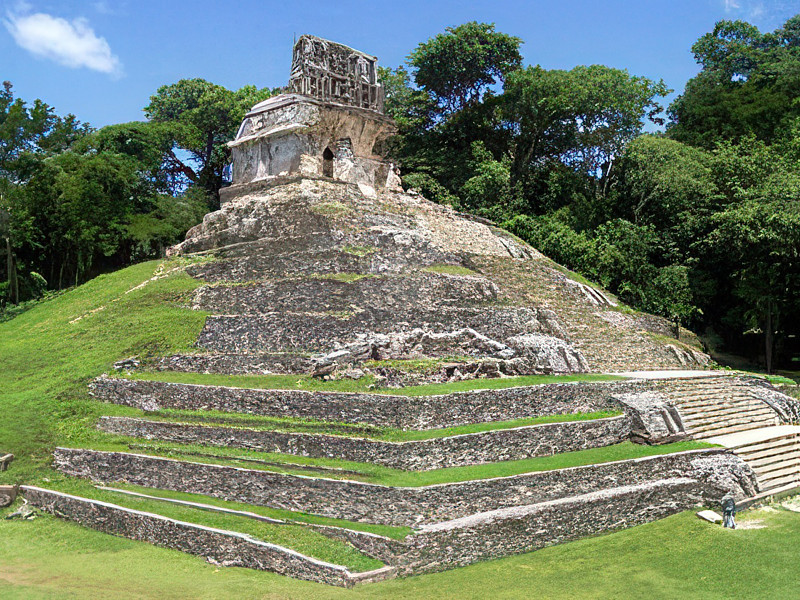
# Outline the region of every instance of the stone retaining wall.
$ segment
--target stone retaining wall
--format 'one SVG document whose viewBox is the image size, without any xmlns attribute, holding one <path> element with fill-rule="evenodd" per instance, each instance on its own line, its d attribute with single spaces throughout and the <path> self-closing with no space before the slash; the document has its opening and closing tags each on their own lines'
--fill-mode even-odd
<svg viewBox="0 0 800 600">
<path fill-rule="evenodd" d="M 372 276 L 350 281 L 320 277 L 294 278 L 240 285 L 204 286 L 197 289 L 193 298 L 194 307 L 216 314 L 226 315 L 289 312 L 352 311 L 354 307 L 395 315 L 397 321 L 405 320 L 402 314 L 411 315 L 416 311 L 447 306 L 472 306 L 498 301 L 499 292 L 497 285 L 482 277 L 442 274 L 420 271 L 412 274 Z"/>
<path fill-rule="evenodd" d="M 700 450 L 550 471 L 533 472 L 515 476 L 418 487 L 392 487 L 354 481 L 319 478 L 227 466 L 188 462 L 152 456 L 115 452 L 57 448 L 54 453 L 55 468 L 69 475 L 84 477 L 103 483 L 126 482 L 147 487 L 202 494 L 233 501 L 304 512 L 348 520 L 402 526 L 413 526 L 458 518 L 479 512 L 543 502 L 625 485 L 635 485 L 658 479 L 689 476 L 701 481 L 708 496 L 716 501 L 729 490 L 741 497 L 753 495 L 755 475 L 741 459 L 721 449 Z"/>
<path fill-rule="evenodd" d="M 419 532 L 407 538 L 404 552 L 391 558 L 402 574 L 415 574 L 464 566 L 478 561 L 510 556 L 577 539 L 646 523 L 692 508 L 704 502 L 702 485 L 690 478 L 674 478 L 649 482 L 641 485 L 621 487 L 529 506 L 508 508 L 423 527 Z"/>
<path fill-rule="evenodd" d="M 215 259 L 189 266 L 186 272 L 194 277 L 211 282 L 249 282 L 266 278 L 335 273 L 351 273 L 374 274 L 400 273 L 410 268 L 417 269 L 438 264 L 464 265 L 465 259 L 451 252 L 444 251 L 422 240 L 412 245 L 398 243 L 391 232 L 370 231 L 347 234 L 340 232 L 318 232 L 299 235 L 289 235 L 284 231 L 282 236 L 237 244 L 212 250 Z"/>
<path fill-rule="evenodd" d="M 385 394 L 247 389 L 101 377 L 92 382 L 90 389 L 94 396 L 103 400 L 153 411 L 163 408 L 233 412 L 279 417 L 290 417 L 322 421 L 367 424 L 405 429 L 431 429 L 487 422 L 507 421 L 522 418 L 621 409 L 621 405 L 613 395 L 645 389 L 650 382 L 624 381 L 552 384 L 491 390 L 480 390 L 441 395 L 411 397 Z"/>
<path fill-rule="evenodd" d="M 204 557 L 227 566 L 236 566 L 269 571 L 302 579 L 350 588 L 354 584 L 353 576 L 345 567 L 318 560 L 277 545 L 261 541 L 244 534 L 184 522 L 95 500 L 78 497 L 50 490 L 27 486 L 22 487 L 26 499 L 32 506 L 91 528 L 130 539 L 142 541 Z"/>
<path fill-rule="evenodd" d="M 510 337 L 542 332 L 535 308 L 489 305 L 481 307 L 405 307 L 395 310 L 367 307 L 357 312 L 277 312 L 249 315 L 213 315 L 208 317 L 197 342 L 200 347 L 217 352 L 332 352 L 342 345 L 359 342 L 364 336 L 388 335 L 420 329 L 435 334 L 451 333 L 466 329 L 471 329 L 497 343 L 507 344 Z M 434 354 L 426 351 L 426 356 L 446 356 L 458 353 L 458 348 L 441 343 L 441 352 Z"/>
<path fill-rule="evenodd" d="M 230 375 L 253 374 L 289 374 L 312 373 L 316 364 L 309 356 L 285 354 L 182 354 L 164 357 L 155 358 L 145 363 L 147 368 L 157 371 L 169 371 L 203 373 L 212 373 Z"/>
<path fill-rule="evenodd" d="M 351 544 L 367 555 L 397 567 L 400 574 L 409 575 L 458 567 L 482 560 L 494 559 L 538 549 L 543 547 L 633 526 L 659 519 L 702 504 L 706 499 L 702 485 L 692 478 L 669 478 L 631 486 L 618 487 L 531 505 L 500 509 L 429 525 L 423 525 L 401 541 L 342 528 L 315 528 L 325 535 Z"/>
<path fill-rule="evenodd" d="M 106 432 L 125 436 L 193 444 L 240 448 L 321 458 L 332 457 L 355 462 L 374 463 L 394 468 L 410 470 L 423 470 L 520 459 L 611 445 L 626 440 L 630 431 L 629 420 L 625 415 L 612 418 L 545 424 L 399 443 L 364 438 L 215 426 L 196 425 L 120 417 L 101 417 L 97 427 Z"/>
</svg>

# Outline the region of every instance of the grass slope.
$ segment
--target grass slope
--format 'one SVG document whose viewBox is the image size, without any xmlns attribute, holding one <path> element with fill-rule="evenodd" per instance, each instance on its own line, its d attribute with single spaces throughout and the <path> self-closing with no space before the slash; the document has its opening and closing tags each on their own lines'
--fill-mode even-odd
<svg viewBox="0 0 800 600">
<path fill-rule="evenodd" d="M 236 598 L 277 600 L 293 598 L 324 599 L 504 599 L 535 598 L 543 600 L 635 599 L 660 600 L 781 600 L 797 597 L 797 549 L 800 545 L 800 514 L 782 511 L 749 513 L 739 520 L 762 519 L 767 528 L 727 530 L 701 521 L 690 512 L 617 533 L 547 548 L 533 553 L 478 564 L 446 572 L 386 582 L 345 590 L 240 568 L 220 568 L 189 555 L 98 533 L 51 517 L 42 517 L 32 522 L 0 521 L 0 595 L 4 600 L 133 598 L 163 600 Z"/>
<path fill-rule="evenodd" d="M 8 472 L 0 473 L 0 482 L 18 482 L 35 483 L 48 473 L 52 449 L 57 444 L 72 443 L 76 445 L 100 436 L 92 427 L 100 414 L 132 414 L 123 408 L 99 403 L 88 396 L 86 385 L 88 380 L 109 369 L 114 361 L 129 355 L 190 351 L 205 321 L 205 313 L 182 308 L 174 302 L 198 286 L 198 282 L 181 272 L 165 273 L 158 262 L 147 262 L 107 275 L 101 276 L 84 285 L 37 306 L 10 321 L 0 324 L 0 450 L 14 453 L 17 458 Z M 160 278 L 150 280 L 158 272 Z"/>
<path fill-rule="evenodd" d="M 70 479 L 47 485 L 49 489 L 55 489 L 70 494 L 102 501 L 141 511 L 155 513 L 168 518 L 204 526 L 247 534 L 256 539 L 290 548 L 301 553 L 318 559 L 347 567 L 354 571 L 366 571 L 381 567 L 381 562 L 364 556 L 349 545 L 328 538 L 316 531 L 295 523 L 275 524 L 235 515 L 207 511 L 157 500 L 142 498 L 111 491 L 98 489 L 89 483 L 81 480 Z M 205 500 L 193 500 L 201 503 Z"/>
</svg>

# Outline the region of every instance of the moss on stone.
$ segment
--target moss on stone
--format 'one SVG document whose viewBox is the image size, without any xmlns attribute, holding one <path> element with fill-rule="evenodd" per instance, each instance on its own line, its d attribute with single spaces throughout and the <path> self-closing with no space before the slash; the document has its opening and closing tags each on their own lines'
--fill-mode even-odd
<svg viewBox="0 0 800 600">
<path fill-rule="evenodd" d="M 441 274 L 468 276 L 477 276 L 479 274 L 472 270 L 459 265 L 437 264 L 425 268 L 424 271 Z"/>
<path fill-rule="evenodd" d="M 324 216 L 343 216 L 353 212 L 351 208 L 340 202 L 336 201 L 331 201 L 317 204 L 310 207 L 311 211 Z"/>
</svg>

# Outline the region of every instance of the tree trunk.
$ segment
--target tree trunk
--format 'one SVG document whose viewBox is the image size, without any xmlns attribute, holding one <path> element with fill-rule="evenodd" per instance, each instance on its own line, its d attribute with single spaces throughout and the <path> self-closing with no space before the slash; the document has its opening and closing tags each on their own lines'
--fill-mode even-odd
<svg viewBox="0 0 800 600">
<path fill-rule="evenodd" d="M 765 328 L 765 366 L 767 374 L 772 374 L 772 370 L 774 339 L 773 324 L 772 303 L 771 299 L 767 299 L 767 306 Z"/>
<path fill-rule="evenodd" d="M 196 183 L 198 180 L 198 176 L 196 172 L 181 161 L 177 157 L 172 150 L 169 150 L 167 154 L 171 161 L 173 167 L 177 170 L 181 172 L 191 181 Z"/>
<path fill-rule="evenodd" d="M 16 265 L 9 238 L 5 238 L 6 246 L 8 282 L 9 286 L 9 298 L 13 304 L 19 304 L 19 286 Z"/>
</svg>

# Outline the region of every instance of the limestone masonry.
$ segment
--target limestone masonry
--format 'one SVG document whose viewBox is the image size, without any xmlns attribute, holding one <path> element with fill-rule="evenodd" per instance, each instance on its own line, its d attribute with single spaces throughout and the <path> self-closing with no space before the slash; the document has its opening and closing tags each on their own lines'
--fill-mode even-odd
<svg viewBox="0 0 800 600">
<path fill-rule="evenodd" d="M 223 565 L 244 566 L 339 586 L 447 569 L 641 524 L 702 505 L 715 509 L 727 493 L 744 503 L 800 486 L 800 404 L 764 381 L 707 370 L 711 362 L 696 335 L 661 318 L 634 311 L 492 223 L 426 200 L 416 190 L 404 190 L 386 143 L 396 126 L 383 112 L 384 95 L 375 57 L 337 43 L 303 34 L 294 45 L 287 91 L 251 108 L 232 142 L 233 183 L 221 191 L 222 205 L 168 252 L 168 266 L 198 280 L 198 288 L 175 301 L 208 315 L 194 347 L 184 354 L 125 357 L 89 385 L 96 401 L 122 405 L 96 423 L 109 444 L 102 448 L 56 448 L 53 463 L 61 473 L 100 484 L 137 485 L 146 490 L 103 490 L 103 498 L 119 497 L 120 505 L 27 486 L 21 491 L 33 506 L 102 531 L 191 553 Z M 180 502 L 185 515 L 224 512 L 230 520 L 264 518 L 255 506 L 286 510 L 286 524 L 314 529 L 314 537 L 386 564 L 379 570 L 358 574 L 266 540 L 125 508 L 126 492 L 148 500 L 148 507 Z M 363 531 L 376 525 L 410 528 L 390 537 Z M 309 515 L 346 520 L 324 525 L 308 524 Z M 685 442 L 644 451 L 643 446 L 704 439 L 716 446 Z M 377 484 L 386 482 L 443 481 L 415 487 Z M 220 506 L 222 500 L 243 503 L 250 508 Z M 191 501 L 175 498 L 174 492 L 194 494 Z"/>
</svg>

